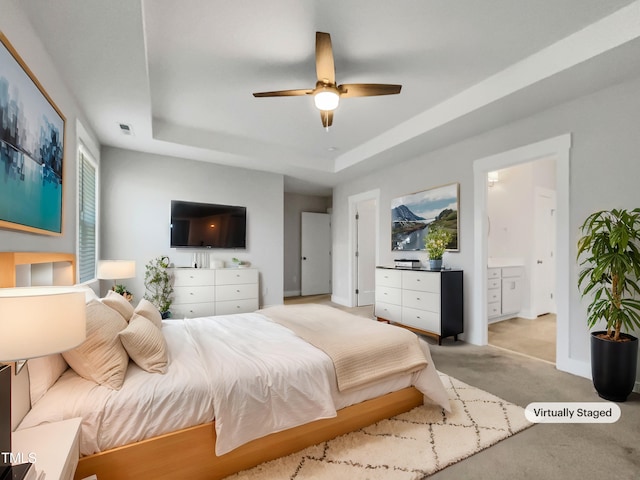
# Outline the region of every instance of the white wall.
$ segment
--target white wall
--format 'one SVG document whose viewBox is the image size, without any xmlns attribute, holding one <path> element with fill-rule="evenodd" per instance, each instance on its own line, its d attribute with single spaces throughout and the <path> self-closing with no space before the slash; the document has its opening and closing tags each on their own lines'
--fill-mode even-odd
<svg viewBox="0 0 640 480">
<path fill-rule="evenodd" d="M 571 234 L 568 258 L 558 258 L 558 262 L 566 262 L 570 269 L 569 304 L 570 309 L 568 350 L 570 358 L 583 365 L 588 365 L 590 359 L 588 330 L 586 322 L 586 302 L 582 301 L 577 286 L 578 267 L 575 262 L 576 244 L 579 226 L 585 217 L 595 210 L 617 207 L 635 208 L 640 204 L 637 181 L 640 176 L 640 136 L 637 129 L 640 124 L 640 78 L 555 107 L 439 150 L 372 173 L 357 180 L 340 185 L 334 189 L 333 245 L 333 274 L 334 296 L 338 298 L 349 298 L 347 287 L 351 263 L 348 258 L 348 196 L 376 188 L 381 188 L 381 208 L 379 242 L 381 263 L 391 263 L 394 257 L 389 247 L 390 229 L 390 200 L 397 196 L 452 182 L 460 182 L 460 252 L 445 254 L 447 265 L 464 269 L 465 328 L 475 320 L 471 310 L 473 285 L 474 194 L 473 167 L 474 160 L 568 133 L 572 133 L 569 227 Z"/>
<path fill-rule="evenodd" d="M 283 304 L 283 175 L 216 165 L 208 163 L 106 147 L 101 152 L 101 259 L 136 260 L 136 279 L 119 282 L 125 284 L 138 300 L 144 295 L 144 267 L 148 261 L 160 255 L 167 255 L 176 266 L 190 266 L 193 252 L 214 253 L 216 258 L 229 261 L 234 257 L 247 261 L 260 270 L 260 305 Z M 170 203 L 173 199 L 192 201 L 247 206 L 247 250 L 173 249 L 169 248 Z"/>
<path fill-rule="evenodd" d="M 0 228 L 0 251 L 53 251 L 69 253 L 75 253 L 76 243 L 77 156 L 77 120 L 81 121 L 86 128 L 90 124 L 83 118 L 84 116 L 47 53 L 41 41 L 19 6 L 20 0 L 2 0 L 0 7 L 0 29 L 52 99 L 65 117 L 64 157 L 63 166 L 63 223 L 61 236 L 53 236 L 23 232 Z M 93 134 L 90 130 L 86 133 L 91 136 L 90 142 L 95 143 Z"/>
</svg>

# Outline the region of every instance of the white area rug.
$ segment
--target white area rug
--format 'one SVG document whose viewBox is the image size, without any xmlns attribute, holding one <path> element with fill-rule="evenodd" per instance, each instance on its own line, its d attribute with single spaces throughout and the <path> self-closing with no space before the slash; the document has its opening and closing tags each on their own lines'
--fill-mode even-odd
<svg viewBox="0 0 640 480">
<path fill-rule="evenodd" d="M 438 407 L 424 405 L 405 413 L 303 450 L 299 452 L 258 466 L 227 478 L 227 480 L 282 480 L 286 479 L 305 480 L 418 480 L 476 453 L 532 425 L 525 417 L 523 408 L 505 401 L 493 395 L 440 373 L 441 378 L 450 395 L 452 412 L 448 414 Z"/>
</svg>

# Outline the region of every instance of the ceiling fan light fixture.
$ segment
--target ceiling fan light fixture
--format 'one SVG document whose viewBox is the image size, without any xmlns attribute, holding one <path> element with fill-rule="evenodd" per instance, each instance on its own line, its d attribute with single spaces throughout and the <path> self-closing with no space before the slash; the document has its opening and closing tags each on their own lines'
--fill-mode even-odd
<svg viewBox="0 0 640 480">
<path fill-rule="evenodd" d="M 331 111 L 335 110 L 338 106 L 339 102 L 339 95 L 334 90 L 324 87 L 323 89 L 314 94 L 314 101 L 316 108 L 322 111 Z"/>
</svg>

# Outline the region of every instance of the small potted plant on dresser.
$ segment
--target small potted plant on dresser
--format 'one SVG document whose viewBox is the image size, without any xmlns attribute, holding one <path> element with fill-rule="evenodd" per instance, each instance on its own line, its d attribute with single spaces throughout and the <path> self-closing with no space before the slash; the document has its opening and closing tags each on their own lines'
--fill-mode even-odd
<svg viewBox="0 0 640 480">
<path fill-rule="evenodd" d="M 429 259 L 429 268 L 432 270 L 442 270 L 442 259 L 448 245 L 452 238 L 452 234 L 444 229 L 435 226 L 429 228 L 428 232 L 425 238 L 425 247 L 427 251 Z"/>
<path fill-rule="evenodd" d="M 144 298 L 148 300 L 156 306 L 164 319 L 171 317 L 170 307 L 172 303 L 172 298 L 173 288 L 170 277 L 167 271 L 169 264 L 169 258 L 166 256 L 160 256 L 148 262 L 145 268 L 145 280 L 144 280 L 146 291 Z"/>
<path fill-rule="evenodd" d="M 640 328 L 640 250 L 640 207 L 630 211 L 616 209 L 599 211 L 588 216 L 581 227 L 582 236 L 578 242 L 577 258 L 583 268 L 579 274 L 578 285 L 583 296 L 592 295 L 587 313 L 588 327 L 593 328 L 602 321 L 606 324 L 606 330 L 591 332 L 591 360 L 593 383 L 600 397 L 617 402 L 625 401 L 635 385 L 638 348 L 638 338 L 621 330 L 632 331 Z"/>
</svg>

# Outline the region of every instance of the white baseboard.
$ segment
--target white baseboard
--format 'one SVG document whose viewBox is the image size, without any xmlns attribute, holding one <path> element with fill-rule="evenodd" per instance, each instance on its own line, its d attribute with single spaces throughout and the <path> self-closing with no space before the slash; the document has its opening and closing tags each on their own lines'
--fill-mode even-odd
<svg viewBox="0 0 640 480">
<path fill-rule="evenodd" d="M 556 363 L 556 368 L 559 370 L 589 379 L 592 378 L 590 362 L 580 361 L 568 358 L 564 359 L 557 358 Z"/>
<path fill-rule="evenodd" d="M 348 307 L 352 307 L 351 303 L 349 299 L 332 295 L 331 297 L 331 301 L 340 305 Z"/>
<path fill-rule="evenodd" d="M 300 290 L 296 290 L 294 291 L 285 291 L 283 295 L 284 295 L 285 299 L 287 297 L 294 297 L 302 295 Z"/>
</svg>

